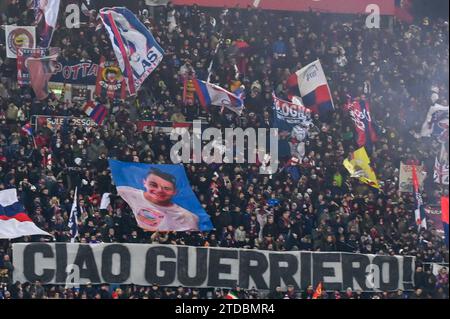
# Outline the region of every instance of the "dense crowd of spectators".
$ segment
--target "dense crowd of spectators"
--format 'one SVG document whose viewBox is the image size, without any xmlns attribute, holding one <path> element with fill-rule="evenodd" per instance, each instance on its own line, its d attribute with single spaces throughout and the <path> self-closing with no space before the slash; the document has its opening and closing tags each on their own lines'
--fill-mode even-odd
<svg viewBox="0 0 450 319">
<path fill-rule="evenodd" d="M 398 192 L 400 162 L 422 162 L 427 170 L 423 196 L 425 204 L 436 204 L 446 190 L 433 182 L 433 164 L 441 144 L 430 138 L 417 138 L 414 133 L 419 131 L 431 102 L 431 86 L 439 94 L 439 104 L 448 105 L 448 21 L 425 19 L 410 25 L 397 21 L 392 25 L 383 20 L 380 29 L 366 29 L 364 16 L 346 16 L 315 13 L 274 12 L 252 9 L 213 10 L 196 7 L 147 7 L 140 2 L 138 16 L 149 27 L 166 54 L 158 68 L 146 81 L 136 99 L 111 104 L 108 117 L 103 126 L 86 129 L 65 126 L 57 130 L 39 127 L 33 140 L 20 132 L 33 115 L 83 116 L 80 105 L 73 101 L 64 102 L 52 94 L 43 102 L 36 101 L 30 87 L 17 87 L 15 59 L 6 59 L 3 37 L 0 58 L 0 189 L 17 188 L 26 210 L 38 227 L 54 235 L 56 241 L 70 241 L 68 219 L 76 185 L 79 197 L 79 241 L 83 243 L 116 242 L 236 247 L 281 251 L 290 250 L 333 251 L 416 256 L 415 292 L 387 292 L 367 295 L 359 291 L 325 292 L 322 298 L 448 298 L 448 275 L 445 269 L 434 276 L 426 263 L 448 263 L 448 249 L 432 224 L 418 232 L 414 217 L 415 202 L 412 194 Z M 135 120 L 190 121 L 201 117 L 214 127 L 273 127 L 272 92 L 286 99 L 288 75 L 319 57 L 328 78 L 336 109 L 327 117 L 314 116 L 314 127 L 305 143 L 305 155 L 297 162 L 291 160 L 291 146 L 297 142 L 288 135 L 279 137 L 280 168 L 274 175 L 259 175 L 257 164 L 185 164 L 191 184 L 201 203 L 211 217 L 215 230 L 202 233 L 148 233 L 138 228 L 130 208 L 116 193 L 112 184 L 107 159 L 152 163 L 170 163 L 170 137 L 159 130 L 138 132 Z M 50 240 L 43 237 L 33 236 L 11 241 L 0 241 L 0 271 L 5 289 L 0 291 L 1 298 L 219 298 L 227 293 L 220 290 L 128 286 L 90 285 L 77 290 L 56 286 L 43 286 L 39 283 L 11 283 L 11 242 Z M 371 102 L 372 119 L 377 123 L 379 140 L 370 151 L 373 168 L 382 184 L 382 191 L 371 188 L 350 177 L 341 163 L 356 147 L 353 123 L 344 108 L 347 93 L 355 97 L 365 94 Z M 101 54 L 113 61 L 114 55 L 105 29 L 96 29 L 98 22 L 95 11 L 79 29 L 65 29 L 63 14 L 60 10 L 60 25 L 53 37 L 52 46 L 61 47 L 61 59 L 99 61 Z M 227 89 L 244 84 L 246 93 L 244 113 L 240 116 L 218 107 L 207 113 L 196 102 L 190 107 L 182 102 L 184 70 L 194 71 L 197 78 L 206 80 L 211 59 L 213 63 L 211 81 Z M 22 2 L 13 1 L 0 18 L 0 24 L 31 24 L 33 11 L 25 9 Z M 314 287 L 298 293 L 290 286 L 287 291 L 278 288 L 267 296 L 274 298 L 311 298 Z M 105 211 L 99 209 L 102 193 L 111 193 L 111 203 Z M 244 298 L 259 298 L 260 292 L 236 290 Z M 235 45 L 237 40 L 247 42 L 248 48 L 239 51 Z M 51 166 L 46 160 L 49 153 L 53 156 Z M 217 43 L 221 48 L 214 54 Z"/>
</svg>

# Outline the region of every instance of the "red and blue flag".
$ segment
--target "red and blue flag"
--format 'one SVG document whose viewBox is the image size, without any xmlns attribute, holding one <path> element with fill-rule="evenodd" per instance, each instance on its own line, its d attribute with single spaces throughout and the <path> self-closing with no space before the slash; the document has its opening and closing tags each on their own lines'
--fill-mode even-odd
<svg viewBox="0 0 450 319">
<path fill-rule="evenodd" d="M 85 103 L 83 107 L 83 111 L 99 125 L 102 125 L 104 120 L 106 117 L 108 112 L 106 106 L 97 102 L 89 101 Z"/>
<path fill-rule="evenodd" d="M 345 107 L 354 123 L 357 134 L 357 143 L 359 147 L 365 146 L 366 149 L 370 151 L 372 148 L 373 143 L 377 141 L 378 137 L 376 131 L 376 126 L 371 115 L 370 107 L 370 103 L 363 98 L 358 100 L 352 100 L 350 96 L 348 96 L 348 101 Z"/>
</svg>

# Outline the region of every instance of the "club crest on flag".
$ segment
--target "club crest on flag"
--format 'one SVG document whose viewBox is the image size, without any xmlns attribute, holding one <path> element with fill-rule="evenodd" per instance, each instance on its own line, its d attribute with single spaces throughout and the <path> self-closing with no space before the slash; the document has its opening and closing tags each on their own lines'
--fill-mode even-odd
<svg viewBox="0 0 450 319">
<path fill-rule="evenodd" d="M 99 64 L 95 94 L 100 97 L 107 98 L 111 100 L 116 99 L 114 98 L 125 99 L 126 97 L 126 85 L 125 80 L 119 67 L 116 62 L 106 61 L 104 57 L 102 57 Z"/>
<path fill-rule="evenodd" d="M 35 27 L 29 26 L 11 26 L 7 25 L 9 26 L 5 26 L 6 38 L 6 42 L 7 58 L 16 58 L 18 53 L 18 48 L 35 48 L 36 42 Z"/>
</svg>

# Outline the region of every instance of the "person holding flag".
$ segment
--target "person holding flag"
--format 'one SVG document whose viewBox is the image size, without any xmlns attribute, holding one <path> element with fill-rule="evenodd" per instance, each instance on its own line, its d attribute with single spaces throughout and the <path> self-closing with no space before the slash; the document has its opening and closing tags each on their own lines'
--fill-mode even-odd
<svg viewBox="0 0 450 319">
<path fill-rule="evenodd" d="M 314 113 L 318 113 L 323 120 L 330 112 L 334 110 L 334 105 L 329 85 L 321 64 L 319 59 L 305 66 L 290 76 L 288 80 L 288 86 L 290 89 L 290 95 L 296 91 L 292 91 L 292 87 L 297 88 L 303 101 L 305 107 L 309 108 Z"/>
</svg>

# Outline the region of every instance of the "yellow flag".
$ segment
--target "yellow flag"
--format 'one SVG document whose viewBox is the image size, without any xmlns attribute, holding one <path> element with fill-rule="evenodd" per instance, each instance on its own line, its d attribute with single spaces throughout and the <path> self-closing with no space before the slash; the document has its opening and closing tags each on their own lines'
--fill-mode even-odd
<svg viewBox="0 0 450 319">
<path fill-rule="evenodd" d="M 360 181 L 372 187 L 379 189 L 380 187 L 377 181 L 375 173 L 370 166 L 370 160 L 364 147 L 362 147 L 352 153 L 351 159 L 345 159 L 343 163 L 344 167 L 350 172 L 351 177 L 359 178 Z"/>
</svg>

